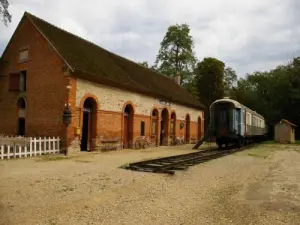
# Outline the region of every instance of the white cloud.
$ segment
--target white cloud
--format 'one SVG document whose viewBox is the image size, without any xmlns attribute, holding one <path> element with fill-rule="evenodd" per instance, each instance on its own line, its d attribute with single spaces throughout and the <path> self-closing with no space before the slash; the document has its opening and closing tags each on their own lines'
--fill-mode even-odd
<svg viewBox="0 0 300 225">
<path fill-rule="evenodd" d="M 27 11 L 73 33 L 89 40 L 107 49 L 136 61 L 149 61 L 151 65 L 155 59 L 161 41 L 169 25 L 180 23 L 186 23 L 190 25 L 192 35 L 194 39 L 196 56 L 201 60 L 205 57 L 217 57 L 236 70 L 240 76 L 258 70 L 268 70 L 281 63 L 286 63 L 291 57 L 300 56 L 300 17 L 298 13 L 300 9 L 300 4 L 298 0 L 251 0 L 246 1 L 234 0 L 134 0 L 123 1 L 119 0 L 102 1 L 96 0 L 85 1 L 77 0 L 54 0 L 50 1 L 42 0 L 18 1 L 11 1 L 10 10 L 13 16 L 13 22 L 7 27 L 0 25 L 0 53 L 4 49 L 24 12 Z"/>
</svg>

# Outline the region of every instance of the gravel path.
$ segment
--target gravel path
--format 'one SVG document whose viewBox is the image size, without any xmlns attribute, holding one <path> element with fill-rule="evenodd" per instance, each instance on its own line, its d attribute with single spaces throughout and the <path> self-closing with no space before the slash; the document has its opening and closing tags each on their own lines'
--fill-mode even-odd
<svg viewBox="0 0 300 225">
<path fill-rule="evenodd" d="M 50 157 L 0 162 L 0 224 L 6 225 L 15 224 L 29 225 L 36 224 L 101 224 L 110 225 L 127 224 L 160 224 L 164 225 L 205 224 L 300 224 L 300 146 L 274 145 L 261 145 L 252 149 L 192 167 L 186 171 L 178 172 L 173 176 L 161 174 L 144 173 L 124 170 L 117 167 L 129 162 L 191 152 L 191 145 L 172 148 L 164 147 L 140 151 L 128 150 L 96 154 L 87 153 L 60 160 Z"/>
</svg>

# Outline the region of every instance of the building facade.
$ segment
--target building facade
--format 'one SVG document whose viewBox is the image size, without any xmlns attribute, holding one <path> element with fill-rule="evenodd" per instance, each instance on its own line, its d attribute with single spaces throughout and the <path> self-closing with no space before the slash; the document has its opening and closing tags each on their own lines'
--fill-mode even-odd
<svg viewBox="0 0 300 225">
<path fill-rule="evenodd" d="M 289 121 L 284 119 L 283 119 L 278 123 L 276 124 L 275 129 L 275 142 L 284 144 L 285 143 L 289 144 L 294 143 L 295 143 L 295 129 L 297 126 Z"/>
<path fill-rule="evenodd" d="M 178 84 L 178 76 L 175 80 L 164 76 L 105 50 L 96 45 L 58 28 L 26 12 L 3 53 L 0 63 L 0 134 L 22 135 L 29 136 L 59 136 L 64 139 L 68 138 L 68 144 L 74 151 L 131 148 L 143 147 L 142 143 L 149 143 L 153 146 L 178 144 L 183 142 L 190 143 L 199 140 L 204 134 L 204 122 L 203 105 L 199 102 Z M 66 103 L 70 106 L 72 114 L 71 124 L 67 127 L 63 124 L 62 113 Z"/>
</svg>

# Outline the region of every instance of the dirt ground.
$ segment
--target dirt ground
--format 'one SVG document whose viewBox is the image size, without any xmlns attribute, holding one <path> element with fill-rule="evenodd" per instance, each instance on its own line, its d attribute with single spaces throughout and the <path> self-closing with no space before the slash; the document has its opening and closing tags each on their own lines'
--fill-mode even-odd
<svg viewBox="0 0 300 225">
<path fill-rule="evenodd" d="M 192 152 L 191 145 L 170 148 L 163 147 L 138 151 L 134 150 L 126 150 L 102 153 L 84 153 L 66 158 L 62 156 L 0 161 L 0 224 L 6 225 L 17 224 L 27 225 L 40 224 L 53 225 L 64 224 L 97 224 L 114 225 L 123 224 L 129 225 L 142 224 L 181 225 L 196 224 L 300 224 L 300 146 L 266 144 L 254 147 L 248 150 L 191 167 L 185 171 L 179 171 L 172 175 L 146 173 L 125 170 L 118 167 L 130 162 L 170 155 Z"/>
</svg>

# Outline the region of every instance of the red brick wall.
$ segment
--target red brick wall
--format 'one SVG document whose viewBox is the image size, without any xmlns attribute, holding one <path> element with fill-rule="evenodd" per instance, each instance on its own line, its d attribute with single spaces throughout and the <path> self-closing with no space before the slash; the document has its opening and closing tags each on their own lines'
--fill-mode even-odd
<svg viewBox="0 0 300 225">
<path fill-rule="evenodd" d="M 20 93 L 16 92 L 8 92 L 8 77 L 9 73 L 14 73 L 23 70 L 27 70 L 27 90 L 25 93 L 27 103 L 26 110 L 26 135 L 29 136 L 56 136 L 61 135 L 62 129 L 62 111 L 65 100 L 66 92 L 66 82 L 63 74 L 62 67 L 64 63 L 54 50 L 26 17 L 13 36 L 11 42 L 3 56 L 4 61 L 6 61 L 5 66 L 1 66 L 0 71 L 1 78 L 0 81 L 0 116 L 1 120 L 0 127 L 0 133 L 16 134 L 17 130 L 17 103 Z M 29 56 L 29 60 L 23 63 L 19 63 L 19 49 L 28 46 Z"/>
<path fill-rule="evenodd" d="M 119 137 L 122 141 L 123 137 L 123 113 L 119 112 L 115 112 L 109 111 L 98 110 L 97 117 L 97 136 L 107 138 L 115 138 Z M 145 136 L 150 138 L 151 132 L 151 116 L 147 116 L 135 114 L 134 116 L 133 137 L 133 141 L 135 141 L 137 137 L 141 136 L 141 122 L 144 121 L 145 123 Z M 82 118 L 80 115 L 81 110 L 77 109 L 73 120 L 73 124 L 69 127 L 82 127 Z M 184 120 L 176 120 L 176 136 L 183 137 L 185 138 L 185 133 L 186 129 L 185 126 L 180 130 L 180 123 L 182 122 L 186 125 Z M 197 139 L 198 135 L 198 122 L 191 122 L 190 127 L 190 137 L 196 139 Z M 70 133 L 71 134 L 70 138 L 72 139 L 74 136 L 74 132 L 72 129 Z M 168 126 L 170 130 L 170 121 Z"/>
<path fill-rule="evenodd" d="M 76 107 L 76 97 L 77 79 L 72 76 L 68 82 L 67 77 L 62 70 L 65 64 L 56 52 L 40 33 L 36 30 L 33 24 L 25 18 L 16 31 L 3 57 L 5 64 L 1 64 L 0 71 L 0 116 L 1 120 L 0 127 L 0 133 L 16 134 L 17 130 L 17 101 L 21 93 L 8 91 L 8 75 L 23 70 L 27 70 L 27 90 L 24 94 L 27 102 L 26 109 L 26 136 L 58 136 L 65 137 L 65 128 L 62 122 L 62 113 L 64 105 L 67 99 L 67 91 L 66 87 L 69 82 L 71 86 L 68 97 L 73 115 L 72 122 L 68 132 L 71 141 L 75 136 L 75 127 L 82 127 L 82 115 L 81 108 Z M 122 112 L 103 111 L 99 102 L 97 102 L 97 128 L 95 133 L 97 136 L 112 137 L 118 137 L 122 138 L 123 120 L 123 116 Z M 134 117 L 134 133 L 133 138 L 140 136 L 141 121 L 145 121 L 145 136 L 150 136 L 151 128 L 151 116 L 136 115 Z M 19 53 L 19 48 L 28 47 L 29 51 L 29 61 L 22 63 L 18 63 Z M 180 120 L 176 120 L 176 136 L 180 136 L 185 137 L 185 127 L 180 130 Z M 198 130 L 197 125 L 191 122 L 191 138 L 197 138 L 197 134 Z"/>
</svg>

